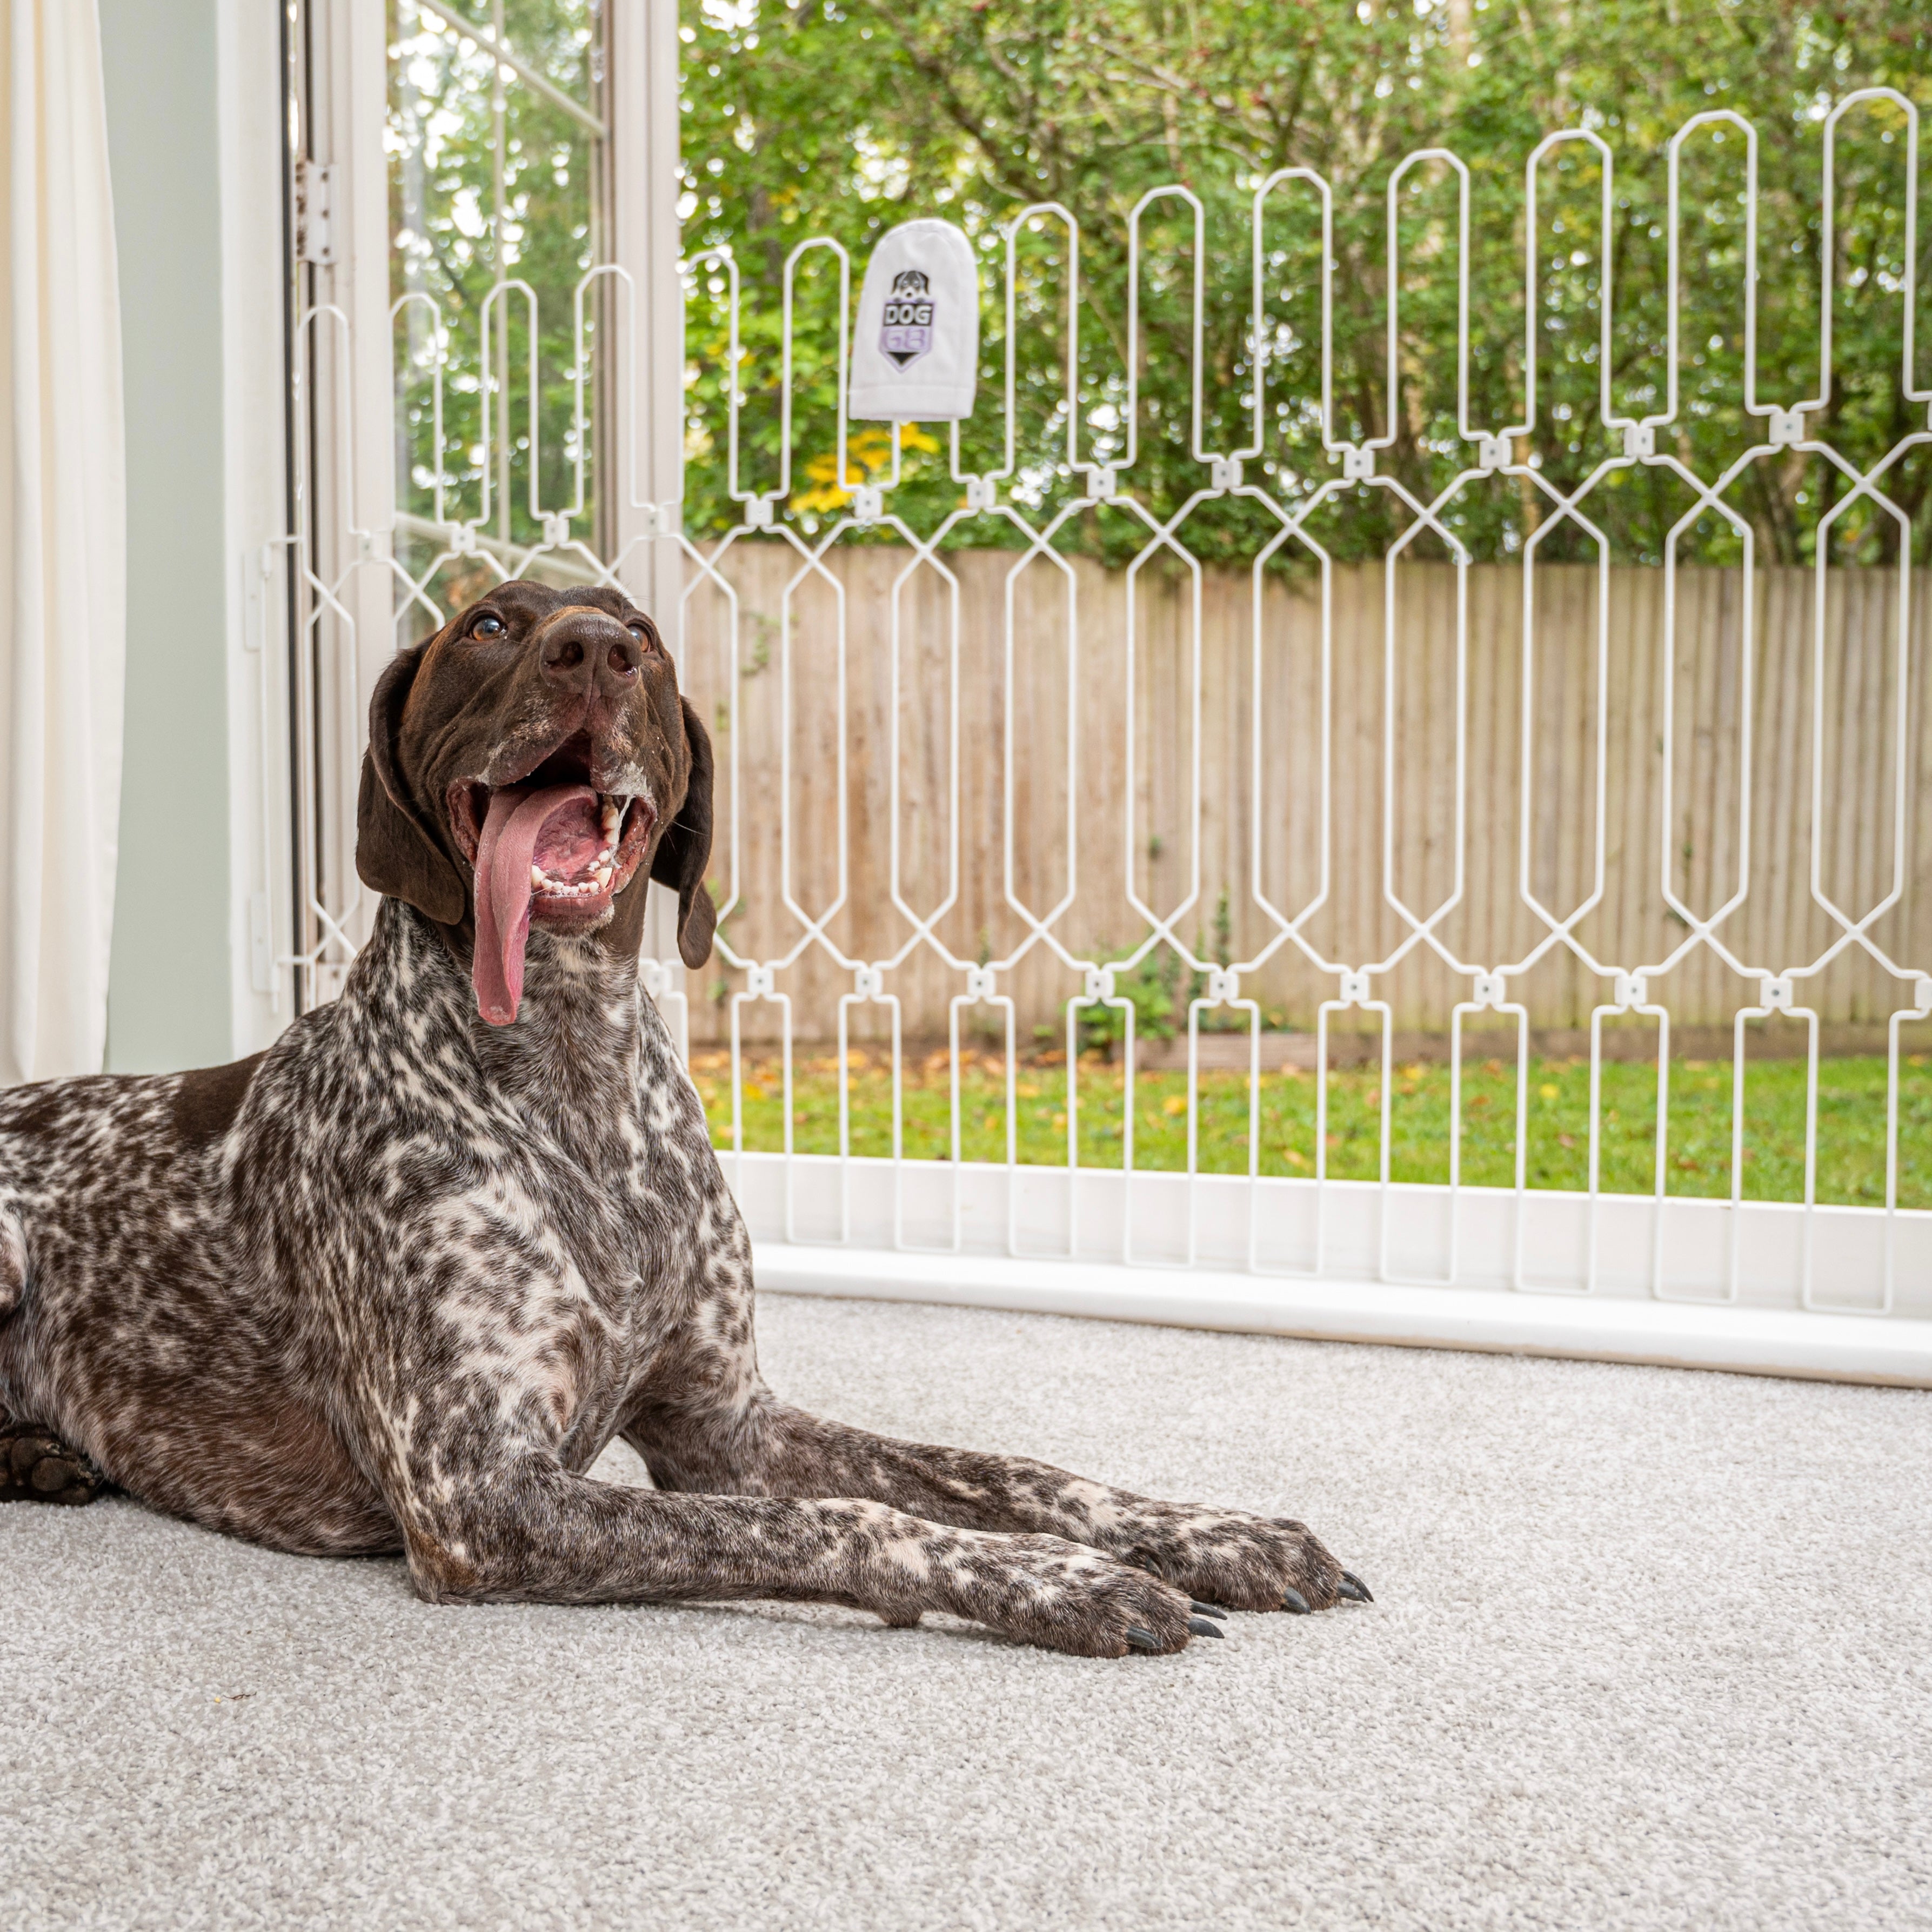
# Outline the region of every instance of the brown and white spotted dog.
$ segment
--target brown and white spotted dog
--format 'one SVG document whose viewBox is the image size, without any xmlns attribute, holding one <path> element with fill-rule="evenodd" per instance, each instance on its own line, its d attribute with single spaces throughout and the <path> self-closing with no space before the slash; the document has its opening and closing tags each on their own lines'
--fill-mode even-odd
<svg viewBox="0 0 1932 1932">
<path fill-rule="evenodd" d="M 1150 1501 L 1030 1461 L 892 1441 L 806 1414 L 775 1398 L 758 1372 L 749 1240 L 710 1144 L 704 1112 L 636 969 L 649 880 L 676 890 L 682 956 L 700 967 L 710 952 L 711 753 L 650 621 L 616 592 L 508 583 L 392 663 L 375 689 L 358 809 L 358 870 L 382 902 L 340 1000 L 302 1017 L 269 1050 L 232 1066 L 171 1076 L 77 1078 L 0 1094 L 0 1496 L 74 1503 L 117 1484 L 156 1508 L 284 1550 L 404 1553 L 416 1590 L 432 1600 L 664 1601 L 760 1597 L 841 1603 L 906 1626 L 938 1610 L 1060 1652 L 1105 1657 L 1183 1648 L 1216 1606 L 1303 1612 L 1367 1596 L 1300 1522 Z M 608 1486 L 584 1472 L 619 1435 L 642 1456 L 654 1488 Z"/>
</svg>

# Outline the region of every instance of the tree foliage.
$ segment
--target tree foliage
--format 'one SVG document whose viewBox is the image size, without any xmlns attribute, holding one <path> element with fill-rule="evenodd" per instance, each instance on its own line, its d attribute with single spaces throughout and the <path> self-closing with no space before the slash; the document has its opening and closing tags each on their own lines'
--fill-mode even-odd
<svg viewBox="0 0 1932 1932">
<path fill-rule="evenodd" d="M 398 504 L 408 514 L 434 519 L 440 482 L 442 520 L 476 520 L 485 509 L 482 346 L 485 304 L 499 380 L 485 533 L 528 544 L 541 536 L 538 511 L 572 508 L 576 490 L 576 286 L 603 254 L 598 172 L 602 145 L 581 122 L 536 92 L 513 81 L 502 88 L 501 224 L 496 220 L 499 139 L 494 63 L 480 46 L 410 0 L 391 0 L 387 142 L 390 164 Z M 560 90 L 592 107 L 599 105 L 598 26 L 586 0 L 506 0 L 506 39 Z M 399 554 L 420 566 L 440 548 L 434 538 L 404 537 Z M 585 313 L 584 348 L 593 354 L 598 310 L 594 287 Z M 490 5 L 471 0 L 462 8 L 485 31 L 492 26 Z M 442 442 L 437 447 L 434 373 L 441 362 Z M 577 535 L 594 524 L 594 472 Z M 514 286 L 492 297 L 500 279 L 524 284 L 534 300 Z M 488 578 L 458 572 L 472 590 Z"/>
<path fill-rule="evenodd" d="M 1075 412 L 1081 460 L 1106 461 L 1123 448 L 1130 214 L 1149 189 L 1182 183 L 1202 206 L 1201 260 L 1184 203 L 1157 202 L 1142 222 L 1139 452 L 1122 486 L 1166 517 L 1208 482 L 1191 443 L 1190 295 L 1197 266 L 1206 284 L 1201 448 L 1223 454 L 1248 445 L 1252 385 L 1261 365 L 1262 436 L 1247 476 L 1291 510 L 1337 474 L 1322 438 L 1319 203 L 1306 184 L 1282 183 L 1265 202 L 1258 332 L 1250 236 L 1256 185 L 1283 168 L 1313 170 L 1334 194 L 1331 441 L 1391 438 L 1376 466 L 1427 502 L 1475 461 L 1457 424 L 1458 212 L 1454 172 L 1438 161 L 1409 168 L 1394 200 L 1400 252 L 1396 400 L 1385 372 L 1389 182 L 1408 154 L 1444 148 L 1468 170 L 1468 426 L 1491 431 L 1523 422 L 1526 302 L 1534 314 L 1538 419 L 1512 453 L 1566 494 L 1623 446 L 1600 410 L 1601 164 L 1588 142 L 1565 142 L 1538 170 L 1536 285 L 1525 292 L 1526 161 L 1546 133 L 1588 128 L 1612 152 L 1613 412 L 1662 414 L 1666 370 L 1668 143 L 1692 115 L 1726 110 L 1756 131 L 1758 401 L 1820 401 L 1807 427 L 1864 472 L 1926 421 L 1902 383 L 1906 117 L 1888 104 L 1853 109 L 1838 124 L 1832 372 L 1820 389 L 1821 129 L 1831 107 L 1856 88 L 1884 85 L 1932 106 L 1932 14 L 1918 0 L 1622 0 L 1532 6 L 1528 0 L 684 0 L 686 254 L 728 245 L 742 279 L 743 489 L 776 488 L 780 291 L 791 250 L 825 234 L 851 252 L 854 280 L 875 238 L 899 220 L 936 213 L 960 222 L 982 251 L 982 367 L 980 408 L 960 438 L 965 472 L 1000 464 L 1004 229 L 1027 207 L 1057 202 L 1079 224 L 1081 346 Z M 1745 136 L 1720 122 L 1682 143 L 1678 406 L 1657 443 L 1708 484 L 1766 436 L 1744 416 Z M 1016 238 L 1016 464 L 1005 492 L 1034 512 L 1078 494 L 1066 468 L 1062 348 L 1070 248 L 1064 224 L 1048 217 L 1023 223 Z M 1582 505 L 1620 560 L 1735 557 L 1739 534 L 1666 466 L 1628 466 L 1602 476 Z M 839 509 L 832 409 L 837 278 L 822 250 L 797 264 L 799 444 L 786 512 L 809 528 Z M 1766 558 L 1802 562 L 1850 482 L 1818 456 L 1784 448 L 1745 464 L 1724 500 Z M 691 308 L 692 431 L 686 527 L 700 535 L 740 520 L 724 490 L 724 276 L 702 275 Z M 1549 494 L 1521 475 L 1480 477 L 1454 493 L 1442 520 L 1474 556 L 1509 554 L 1552 518 Z M 1410 518 L 1389 490 L 1334 494 L 1309 525 L 1335 555 L 1378 555 Z M 1194 512 L 1182 534 L 1198 554 L 1247 556 L 1279 526 L 1257 504 L 1224 500 Z M 959 503 L 941 430 L 934 449 L 908 452 L 896 502 L 923 529 Z M 1880 562 L 1897 555 L 1899 524 L 1861 498 L 1830 525 L 1834 556 Z M 1104 511 L 1068 526 L 1067 538 L 1106 552 L 1140 546 L 1145 524 Z M 1921 533 L 1930 465 L 1912 452 L 1888 474 L 1888 493 Z M 1594 540 L 1562 518 L 1538 539 L 1544 555 L 1594 556 Z M 848 456 L 848 472 L 881 473 L 888 442 L 876 434 Z M 1017 541 L 996 517 L 959 524 L 958 541 Z M 1932 349 L 1920 348 L 1916 383 L 1932 386 Z M 1922 242 L 1919 309 L 1932 307 Z"/>
</svg>

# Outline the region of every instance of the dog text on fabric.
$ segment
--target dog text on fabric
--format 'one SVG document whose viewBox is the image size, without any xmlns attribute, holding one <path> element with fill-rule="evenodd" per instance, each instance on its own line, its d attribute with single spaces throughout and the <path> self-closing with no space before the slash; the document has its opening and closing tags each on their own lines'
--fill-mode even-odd
<svg viewBox="0 0 1932 1932">
<path fill-rule="evenodd" d="M 852 418 L 900 422 L 962 420 L 970 416 L 974 404 L 978 338 L 979 280 L 974 252 L 966 233 L 952 223 L 927 218 L 899 224 L 882 237 L 868 265 L 860 295 L 848 408 Z"/>
</svg>

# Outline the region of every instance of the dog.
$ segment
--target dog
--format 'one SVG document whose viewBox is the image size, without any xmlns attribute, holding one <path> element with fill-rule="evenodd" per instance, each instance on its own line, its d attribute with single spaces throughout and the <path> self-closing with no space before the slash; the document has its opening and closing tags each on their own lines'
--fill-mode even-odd
<svg viewBox="0 0 1932 1932">
<path fill-rule="evenodd" d="M 712 750 L 652 620 L 616 591 L 507 582 L 391 662 L 374 688 L 358 801 L 356 867 L 380 905 L 339 1000 L 303 1015 L 268 1050 L 231 1066 L 170 1076 L 73 1078 L 0 1094 L 0 1490 L 10 1499 L 80 1503 L 115 1485 L 157 1510 L 285 1552 L 403 1554 L 414 1590 L 428 1601 L 646 1602 L 764 1598 L 845 1604 L 902 1628 L 943 1611 L 1048 1649 L 1096 1658 L 1178 1652 L 1233 1610 L 1308 1612 L 1370 1595 L 1300 1522 L 1151 1501 L 1028 1460 L 893 1441 L 807 1414 L 775 1397 L 758 1371 L 750 1241 L 710 1143 L 703 1108 L 637 970 L 651 882 L 676 893 L 679 951 L 693 968 L 711 953 Z M 584 1472 L 620 1436 L 643 1458 L 652 1487 L 607 1485 Z"/>
</svg>

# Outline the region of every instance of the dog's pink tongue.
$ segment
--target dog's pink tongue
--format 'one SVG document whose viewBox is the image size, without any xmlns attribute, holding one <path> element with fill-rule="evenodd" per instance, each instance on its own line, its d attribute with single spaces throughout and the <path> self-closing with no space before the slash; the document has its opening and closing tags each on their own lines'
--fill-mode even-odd
<svg viewBox="0 0 1932 1932">
<path fill-rule="evenodd" d="M 556 812 L 581 800 L 596 807 L 596 794 L 585 784 L 562 784 L 533 791 L 508 787 L 493 792 L 479 839 L 476 866 L 476 930 L 472 976 L 481 1016 L 490 1024 L 506 1026 L 515 1019 L 520 1000 L 532 892 L 530 875 L 534 851 L 544 826 Z"/>
</svg>

